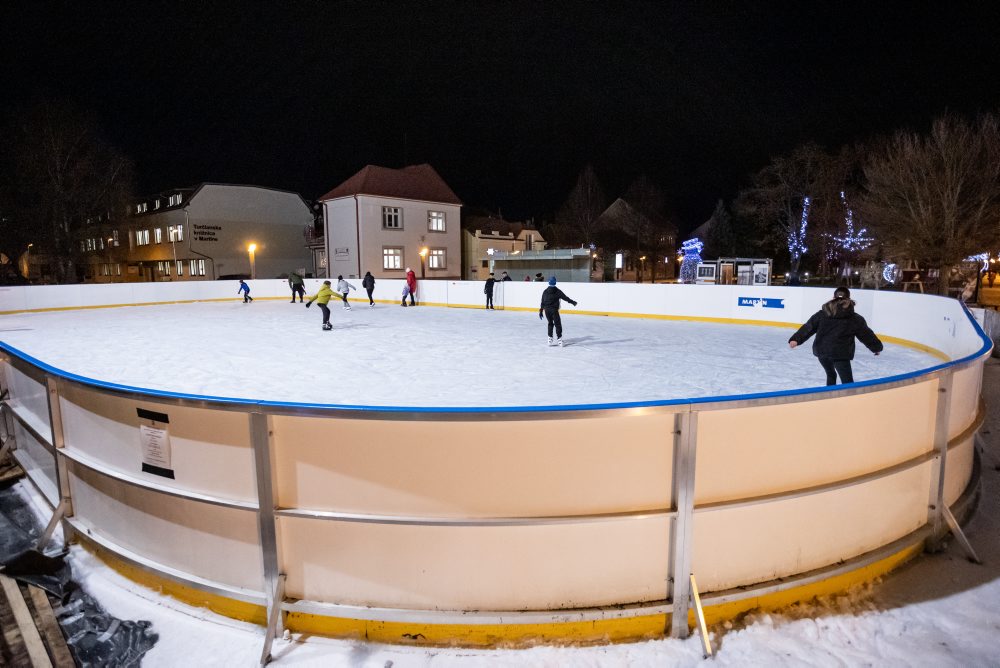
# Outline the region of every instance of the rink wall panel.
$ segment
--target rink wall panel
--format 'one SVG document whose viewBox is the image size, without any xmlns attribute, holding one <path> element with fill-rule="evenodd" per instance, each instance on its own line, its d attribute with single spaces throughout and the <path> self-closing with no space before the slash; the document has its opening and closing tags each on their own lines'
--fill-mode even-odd
<svg viewBox="0 0 1000 668">
<path fill-rule="evenodd" d="M 531 611 L 561 619 L 561 612 L 635 606 L 636 614 L 668 604 L 677 517 L 675 478 L 685 416 L 695 417 L 691 565 L 703 594 L 789 582 L 881 550 L 928 527 L 930 498 L 937 481 L 936 419 L 947 416 L 949 445 L 944 499 L 952 504 L 967 492 L 975 465 L 974 433 L 981 419 L 982 365 L 991 345 L 959 302 L 927 295 L 854 291 L 858 311 L 881 336 L 935 353 L 942 363 L 910 374 L 837 388 L 621 405 L 462 409 L 368 409 L 229 401 L 112 385 L 114 379 L 80 379 L 9 349 L 0 349 L 7 412 L 15 413 L 16 454 L 53 507 L 58 503 L 61 471 L 72 499 L 72 523 L 107 550 L 180 582 L 215 593 L 240 592 L 257 601 L 272 582 L 262 524 L 273 507 L 278 569 L 285 575 L 288 604 L 306 602 L 335 617 L 382 614 L 429 624 L 441 614 L 508 620 Z M 559 284 L 578 306 L 564 304 L 563 313 L 698 320 L 798 327 L 830 297 L 829 289 L 738 286 Z M 29 287 L 0 290 L 0 312 L 237 299 L 235 282 L 208 282 Z M 168 415 L 173 479 L 143 471 L 137 408 Z M 417 303 L 482 309 L 483 282 L 418 281 Z M 545 283 L 497 283 L 496 307 L 536 311 Z M 255 298 L 288 299 L 286 281 L 250 281 Z M 403 280 L 377 280 L 375 299 L 398 304 Z M 47 382 L 57 388 L 59 429 L 52 429 Z M 254 440 L 252 412 L 266 415 L 266 433 Z M 306 292 L 313 295 L 322 282 L 309 278 Z"/>
</svg>

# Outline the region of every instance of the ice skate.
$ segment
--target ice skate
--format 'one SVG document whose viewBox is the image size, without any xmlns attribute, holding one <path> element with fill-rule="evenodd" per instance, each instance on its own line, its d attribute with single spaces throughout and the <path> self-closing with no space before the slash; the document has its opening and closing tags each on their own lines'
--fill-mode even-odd
<svg viewBox="0 0 1000 668">
<path fill-rule="evenodd" d="M 328 323 L 324 323 L 321 328 L 325 331 L 333 330 L 332 329 L 332 324 Z"/>
<path fill-rule="evenodd" d="M 553 339 L 551 336 L 547 338 L 547 344 L 548 346 L 552 346 L 553 344 Z"/>
<path fill-rule="evenodd" d="M 560 337 L 557 341 L 557 346 L 559 347 L 563 347 L 563 342 L 561 338 Z"/>
</svg>

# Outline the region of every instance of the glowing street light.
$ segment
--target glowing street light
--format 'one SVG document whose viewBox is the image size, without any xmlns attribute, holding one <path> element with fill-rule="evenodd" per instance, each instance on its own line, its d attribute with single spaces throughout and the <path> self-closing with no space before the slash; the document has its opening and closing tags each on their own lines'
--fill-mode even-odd
<svg viewBox="0 0 1000 668">
<path fill-rule="evenodd" d="M 425 261 L 429 251 L 427 247 L 423 247 L 419 252 L 419 256 L 421 257 L 421 279 L 425 279 Z"/>
<path fill-rule="evenodd" d="M 255 252 L 258 246 L 254 243 L 250 243 L 247 248 L 249 256 L 250 266 L 251 271 L 250 279 L 256 279 L 255 264 Z"/>
</svg>

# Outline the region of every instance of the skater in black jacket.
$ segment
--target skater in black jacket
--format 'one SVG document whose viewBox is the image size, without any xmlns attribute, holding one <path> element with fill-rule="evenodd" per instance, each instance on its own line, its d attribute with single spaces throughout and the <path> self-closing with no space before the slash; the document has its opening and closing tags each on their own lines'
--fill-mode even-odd
<svg viewBox="0 0 1000 668">
<path fill-rule="evenodd" d="M 548 345 L 553 345 L 553 328 L 555 328 L 558 346 L 562 346 L 562 327 L 559 309 L 561 300 L 576 306 L 577 302 L 565 295 L 559 288 L 555 287 L 557 282 L 554 276 L 548 279 L 548 286 L 543 292 L 539 311 L 539 318 L 543 319 L 543 312 L 547 321 Z"/>
<path fill-rule="evenodd" d="M 493 301 L 493 296 L 495 280 L 493 272 L 490 272 L 489 276 L 485 283 L 484 292 L 486 296 L 486 310 L 494 310 Z"/>
<path fill-rule="evenodd" d="M 789 346 L 793 349 L 804 343 L 815 333 L 813 352 L 827 373 L 827 386 L 836 385 L 838 373 L 842 384 L 854 382 L 851 364 L 855 351 L 855 338 L 859 339 L 876 357 L 883 349 L 883 344 L 869 327 L 862 316 L 854 312 L 855 302 L 850 299 L 850 290 L 845 287 L 840 287 L 835 290 L 834 299 L 828 302 L 791 336 Z"/>
<path fill-rule="evenodd" d="M 370 303 L 370 308 L 373 308 L 375 303 L 372 297 L 375 285 L 375 280 L 370 271 L 366 271 L 366 273 L 362 280 L 362 287 L 366 290 Z"/>
</svg>

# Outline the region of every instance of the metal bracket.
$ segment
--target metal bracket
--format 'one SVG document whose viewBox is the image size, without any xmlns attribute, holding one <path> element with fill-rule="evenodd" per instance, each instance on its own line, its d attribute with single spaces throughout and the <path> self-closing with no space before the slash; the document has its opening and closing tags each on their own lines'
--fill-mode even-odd
<svg viewBox="0 0 1000 668">
<path fill-rule="evenodd" d="M 962 546 L 969 560 L 977 564 L 982 564 L 976 553 L 962 530 L 959 524 L 947 505 L 942 505 L 942 513 L 948 524 L 952 533 Z"/>
<path fill-rule="evenodd" d="M 259 665 L 262 668 L 268 664 L 271 660 L 271 650 L 281 616 L 282 604 L 284 598 L 285 574 L 282 573 L 276 578 L 274 587 L 269 602 L 269 611 L 266 632 Z"/>
<path fill-rule="evenodd" d="M 694 574 L 692 573 L 690 577 L 690 583 L 694 606 L 695 607 L 697 624 L 702 639 L 703 649 L 703 658 L 709 658 L 713 656 L 713 652 L 708 634 L 707 625 L 705 619 L 704 612 Z"/>
<path fill-rule="evenodd" d="M 36 549 L 40 552 L 44 552 L 45 548 L 50 541 L 56 527 L 66 514 L 69 504 L 68 500 L 64 498 L 60 501 L 42 535 L 36 545 Z"/>
</svg>

